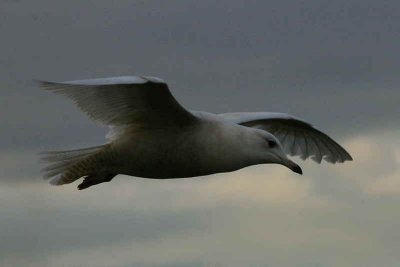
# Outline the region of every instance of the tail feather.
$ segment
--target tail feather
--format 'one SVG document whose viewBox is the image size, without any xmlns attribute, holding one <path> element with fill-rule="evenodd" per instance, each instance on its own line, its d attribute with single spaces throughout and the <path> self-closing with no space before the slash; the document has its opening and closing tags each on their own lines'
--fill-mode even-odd
<svg viewBox="0 0 400 267">
<path fill-rule="evenodd" d="M 100 145 L 102 146 L 98 146 L 86 148 L 72 150 L 58 151 L 51 151 L 43 152 L 41 153 L 42 157 L 41 158 L 46 161 L 51 162 L 64 161 L 68 161 L 86 156 L 95 152 L 103 149 L 103 148 L 108 145 Z"/>
<path fill-rule="evenodd" d="M 46 152 L 42 153 L 42 159 L 50 164 L 42 170 L 45 179 L 51 179 L 50 183 L 54 185 L 59 185 L 73 182 L 81 177 L 90 175 L 93 167 L 94 161 L 94 156 L 105 149 L 108 145 L 105 145 L 75 150 L 63 151 L 58 151 Z"/>
</svg>

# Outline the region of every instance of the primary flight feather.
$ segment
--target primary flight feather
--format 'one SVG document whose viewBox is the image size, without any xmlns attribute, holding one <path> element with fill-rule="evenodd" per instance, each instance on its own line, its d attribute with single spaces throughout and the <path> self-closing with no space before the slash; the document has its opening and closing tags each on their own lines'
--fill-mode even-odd
<svg viewBox="0 0 400 267">
<path fill-rule="evenodd" d="M 352 160 L 351 156 L 338 144 L 328 136 L 301 119 L 282 113 L 254 112 L 215 114 L 205 112 L 185 110 L 172 95 L 166 83 L 159 78 L 146 76 L 126 76 L 61 82 L 40 82 L 43 88 L 65 96 L 73 100 L 77 106 L 94 120 L 111 127 L 110 132 L 107 136 L 109 143 L 95 147 L 66 151 L 45 152 L 42 158 L 50 163 L 44 170 L 46 178 L 51 178 L 50 184 L 59 185 L 71 183 L 83 177 L 83 181 L 77 188 L 81 190 L 97 184 L 110 181 L 119 174 L 158 179 L 192 177 L 236 170 L 252 165 L 271 163 L 284 165 L 296 173 L 302 173 L 301 168 L 286 156 L 297 155 L 304 159 L 310 157 L 319 163 L 323 160 L 332 163 Z"/>
</svg>

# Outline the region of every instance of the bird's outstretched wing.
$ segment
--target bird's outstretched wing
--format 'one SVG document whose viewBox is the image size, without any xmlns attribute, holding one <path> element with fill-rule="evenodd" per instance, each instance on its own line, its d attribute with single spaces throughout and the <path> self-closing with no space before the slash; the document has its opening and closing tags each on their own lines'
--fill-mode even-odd
<svg viewBox="0 0 400 267">
<path fill-rule="evenodd" d="M 145 76 L 123 76 L 118 77 L 58 82 L 39 81 L 42 88 L 66 96 L 74 101 L 76 105 L 93 119 L 103 124 L 115 127 L 123 127 L 127 125 L 138 125 L 142 127 L 164 127 L 170 125 L 182 125 L 192 121 L 196 118 L 178 103 L 169 90 L 167 84 L 162 80 L 158 78 Z"/>
<path fill-rule="evenodd" d="M 320 164 L 322 159 L 331 163 L 342 162 L 353 159 L 352 158 L 349 153 L 331 138 L 329 136 L 313 127 L 312 125 L 300 119 L 284 113 L 254 112 L 240 112 L 236 113 L 232 113 L 218 114 L 221 116 L 236 123 L 244 126 L 258 128 L 267 131 L 276 136 L 281 143 L 285 153 L 294 156 L 299 156 L 303 159 L 307 159 L 309 157 Z"/>
</svg>

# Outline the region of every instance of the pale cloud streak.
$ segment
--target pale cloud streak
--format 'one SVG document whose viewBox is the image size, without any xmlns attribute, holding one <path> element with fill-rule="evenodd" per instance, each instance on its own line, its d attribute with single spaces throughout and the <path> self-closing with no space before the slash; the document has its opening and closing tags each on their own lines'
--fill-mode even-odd
<svg viewBox="0 0 400 267">
<path fill-rule="evenodd" d="M 188 266 L 201 267 L 217 263 L 222 266 L 261 266 L 265 263 L 276 266 L 374 266 L 385 260 L 387 266 L 396 266 L 399 259 L 393 248 L 398 246 L 400 238 L 395 227 L 400 221 L 400 217 L 393 211 L 397 209 L 396 199 L 400 200 L 397 184 L 386 185 L 388 178 L 398 181 L 398 162 L 399 158 L 397 142 L 398 130 L 362 135 L 343 141 L 354 157 L 355 162 L 339 165 L 317 164 L 305 161 L 305 175 L 299 176 L 280 166 L 266 165 L 255 166 L 231 173 L 196 178 L 159 181 L 121 176 L 111 183 L 82 192 L 75 189 L 76 184 L 59 187 L 49 186 L 45 182 L 17 183 L 3 183 L 0 189 L 0 204 L 4 215 L 0 227 L 3 237 L 13 241 L 3 245 L 2 264 L 14 262 L 31 266 L 53 266 L 59 264 L 67 266 L 123 266 Z M 330 194 L 325 194 L 320 189 L 321 183 L 330 186 Z M 4 232 L 11 227 L 19 229 L 15 234 Z M 33 247 L 29 251 L 20 242 Z M 18 235 L 20 230 L 26 235 Z"/>
</svg>

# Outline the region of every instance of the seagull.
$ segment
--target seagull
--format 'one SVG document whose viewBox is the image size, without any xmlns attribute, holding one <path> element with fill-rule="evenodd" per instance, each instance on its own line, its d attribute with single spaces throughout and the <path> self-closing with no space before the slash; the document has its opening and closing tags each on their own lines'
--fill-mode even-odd
<svg viewBox="0 0 400 267">
<path fill-rule="evenodd" d="M 106 137 L 108 142 L 100 146 L 64 151 L 43 152 L 42 157 L 49 165 L 43 169 L 45 179 L 50 179 L 51 185 L 65 185 L 84 178 L 78 186 L 79 191 L 104 182 L 109 182 L 118 174 L 155 179 L 186 178 L 234 171 L 248 166 L 260 164 L 280 164 L 301 175 L 303 170 L 287 156 L 300 156 L 303 160 L 310 158 L 319 164 L 323 160 L 332 163 L 352 161 L 350 154 L 330 137 L 303 120 L 284 113 L 258 112 L 241 112 L 218 114 L 200 111 L 190 111 L 181 106 L 171 93 L 166 82 L 159 78 L 148 76 L 123 76 L 116 77 L 58 82 L 40 81 L 40 87 L 69 98 L 92 119 L 103 125 L 109 126 L 110 130 Z"/>
</svg>

